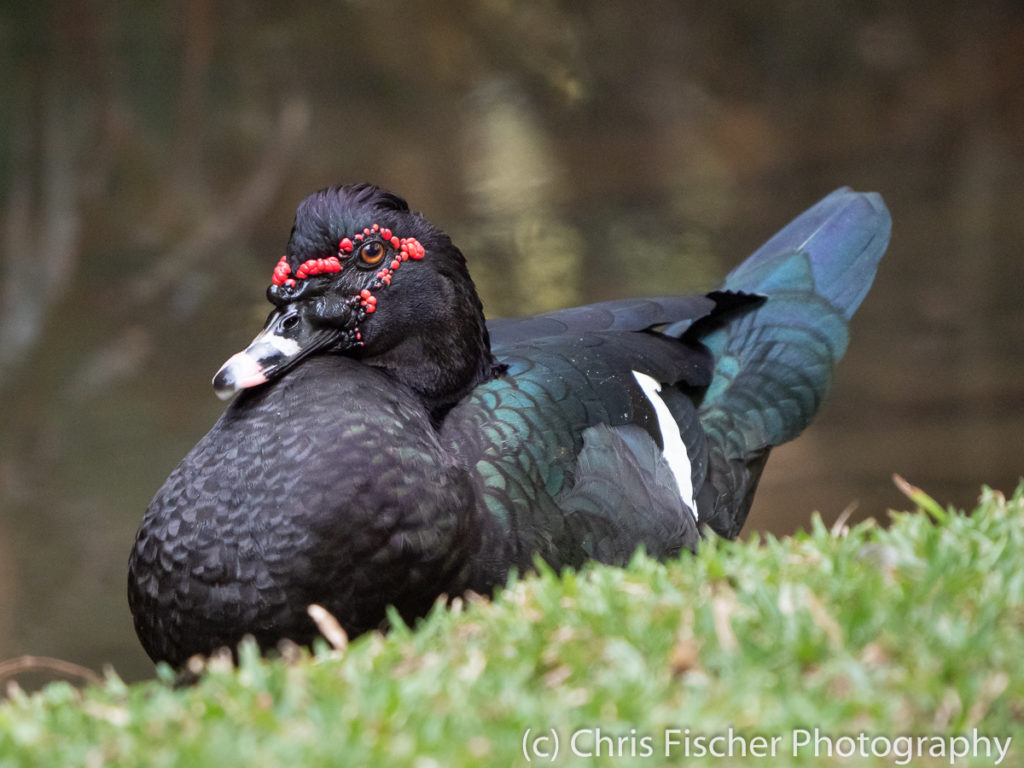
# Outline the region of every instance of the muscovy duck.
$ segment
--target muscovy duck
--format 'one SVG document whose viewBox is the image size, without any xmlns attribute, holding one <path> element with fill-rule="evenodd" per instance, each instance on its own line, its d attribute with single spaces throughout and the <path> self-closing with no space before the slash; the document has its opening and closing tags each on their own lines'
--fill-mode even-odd
<svg viewBox="0 0 1024 768">
<path fill-rule="evenodd" d="M 275 305 L 261 333 L 217 373 L 213 385 L 223 397 L 240 394 L 170 476 L 148 507 L 130 558 L 128 594 L 137 633 L 150 657 L 176 665 L 251 635 L 267 650 L 284 638 L 309 644 L 317 633 L 306 607 L 320 603 L 354 636 L 384 624 L 389 604 L 408 620 L 425 614 L 441 594 L 489 593 L 540 557 L 555 568 L 579 566 L 589 559 L 621 565 L 640 547 L 662 559 L 695 547 L 702 535 L 736 536 L 743 525 L 770 448 L 796 437 L 819 407 L 848 340 L 847 323 L 869 289 L 890 236 L 890 215 L 878 194 L 838 189 L 786 226 L 707 295 L 612 301 L 527 318 L 486 321 L 463 256 L 448 237 L 398 197 L 371 185 L 326 188 L 300 203 L 285 254 L 274 269 L 267 297 Z"/>
</svg>

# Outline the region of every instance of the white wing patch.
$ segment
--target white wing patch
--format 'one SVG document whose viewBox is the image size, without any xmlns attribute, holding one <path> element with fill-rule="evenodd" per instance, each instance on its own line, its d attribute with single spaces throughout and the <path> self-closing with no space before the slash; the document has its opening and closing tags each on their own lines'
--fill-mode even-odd
<svg viewBox="0 0 1024 768">
<path fill-rule="evenodd" d="M 652 376 L 633 370 L 633 374 L 645 395 L 651 403 L 657 417 L 662 438 L 663 454 L 676 480 L 680 496 L 693 513 L 695 520 L 699 519 L 691 476 L 691 463 L 678 426 L 664 400 L 660 396 L 661 386 Z"/>
</svg>

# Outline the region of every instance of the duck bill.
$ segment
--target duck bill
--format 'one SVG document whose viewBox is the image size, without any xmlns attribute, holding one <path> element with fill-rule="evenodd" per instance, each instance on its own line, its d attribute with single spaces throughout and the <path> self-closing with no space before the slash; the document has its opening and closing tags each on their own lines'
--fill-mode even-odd
<svg viewBox="0 0 1024 768">
<path fill-rule="evenodd" d="M 306 356 L 330 344 L 337 337 L 337 332 L 329 328 L 313 329 L 296 311 L 279 311 L 271 314 L 265 327 L 244 350 L 235 354 L 225 362 L 213 379 L 213 386 L 218 397 L 225 401 L 241 390 L 258 386 L 276 379 Z"/>
</svg>

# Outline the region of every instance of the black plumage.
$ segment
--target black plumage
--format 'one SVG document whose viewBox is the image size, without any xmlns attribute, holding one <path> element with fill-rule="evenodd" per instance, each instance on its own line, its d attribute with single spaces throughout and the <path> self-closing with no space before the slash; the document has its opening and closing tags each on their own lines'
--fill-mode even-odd
<svg viewBox="0 0 1024 768">
<path fill-rule="evenodd" d="M 219 393 L 240 395 L 170 476 L 148 507 L 129 562 L 129 598 L 139 638 L 152 658 L 177 664 L 252 634 L 267 649 L 284 637 L 307 644 L 316 634 L 305 608 L 315 602 L 329 609 L 352 636 L 381 625 L 391 604 L 408 620 L 424 613 L 441 593 L 489 592 L 539 557 L 556 567 L 577 566 L 589 559 L 623 564 L 640 545 L 661 558 L 694 548 L 707 527 L 729 537 L 740 531 L 769 448 L 799 434 L 820 403 L 847 342 L 846 323 L 867 291 L 889 236 L 889 215 L 878 196 L 839 190 L 798 218 L 731 274 L 722 289 L 704 296 L 614 301 L 522 319 L 486 322 L 464 259 L 451 240 L 398 198 L 373 186 L 329 188 L 304 200 L 268 294 L 276 308 L 251 346 L 231 359 L 214 379 Z"/>
</svg>

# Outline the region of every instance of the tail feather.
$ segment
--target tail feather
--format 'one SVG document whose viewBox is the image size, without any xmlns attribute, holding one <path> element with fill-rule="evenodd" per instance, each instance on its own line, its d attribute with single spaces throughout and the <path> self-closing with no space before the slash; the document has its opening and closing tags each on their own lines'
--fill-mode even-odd
<svg viewBox="0 0 1024 768">
<path fill-rule="evenodd" d="M 777 233 L 727 276 L 724 289 L 768 293 L 761 283 L 765 280 L 771 281 L 779 262 L 796 253 L 807 254 L 813 272 L 816 292 L 842 311 L 848 320 L 861 303 L 872 284 L 878 263 L 888 244 L 891 228 L 891 217 L 880 195 L 876 193 L 860 193 L 844 187 L 836 190 L 799 216 Z"/>
<path fill-rule="evenodd" d="M 764 461 L 770 448 L 795 438 L 810 422 L 827 393 L 836 365 L 848 347 L 848 322 L 870 288 L 890 236 L 891 220 L 883 201 L 876 193 L 857 193 L 845 188 L 837 190 L 791 222 L 727 276 L 723 289 L 765 295 L 763 305 L 713 330 L 701 339 L 715 357 L 715 374 L 700 404 L 700 415 L 709 439 L 712 484 L 716 484 L 717 511 L 707 520 L 714 530 L 731 537 L 741 529 Z"/>
</svg>

